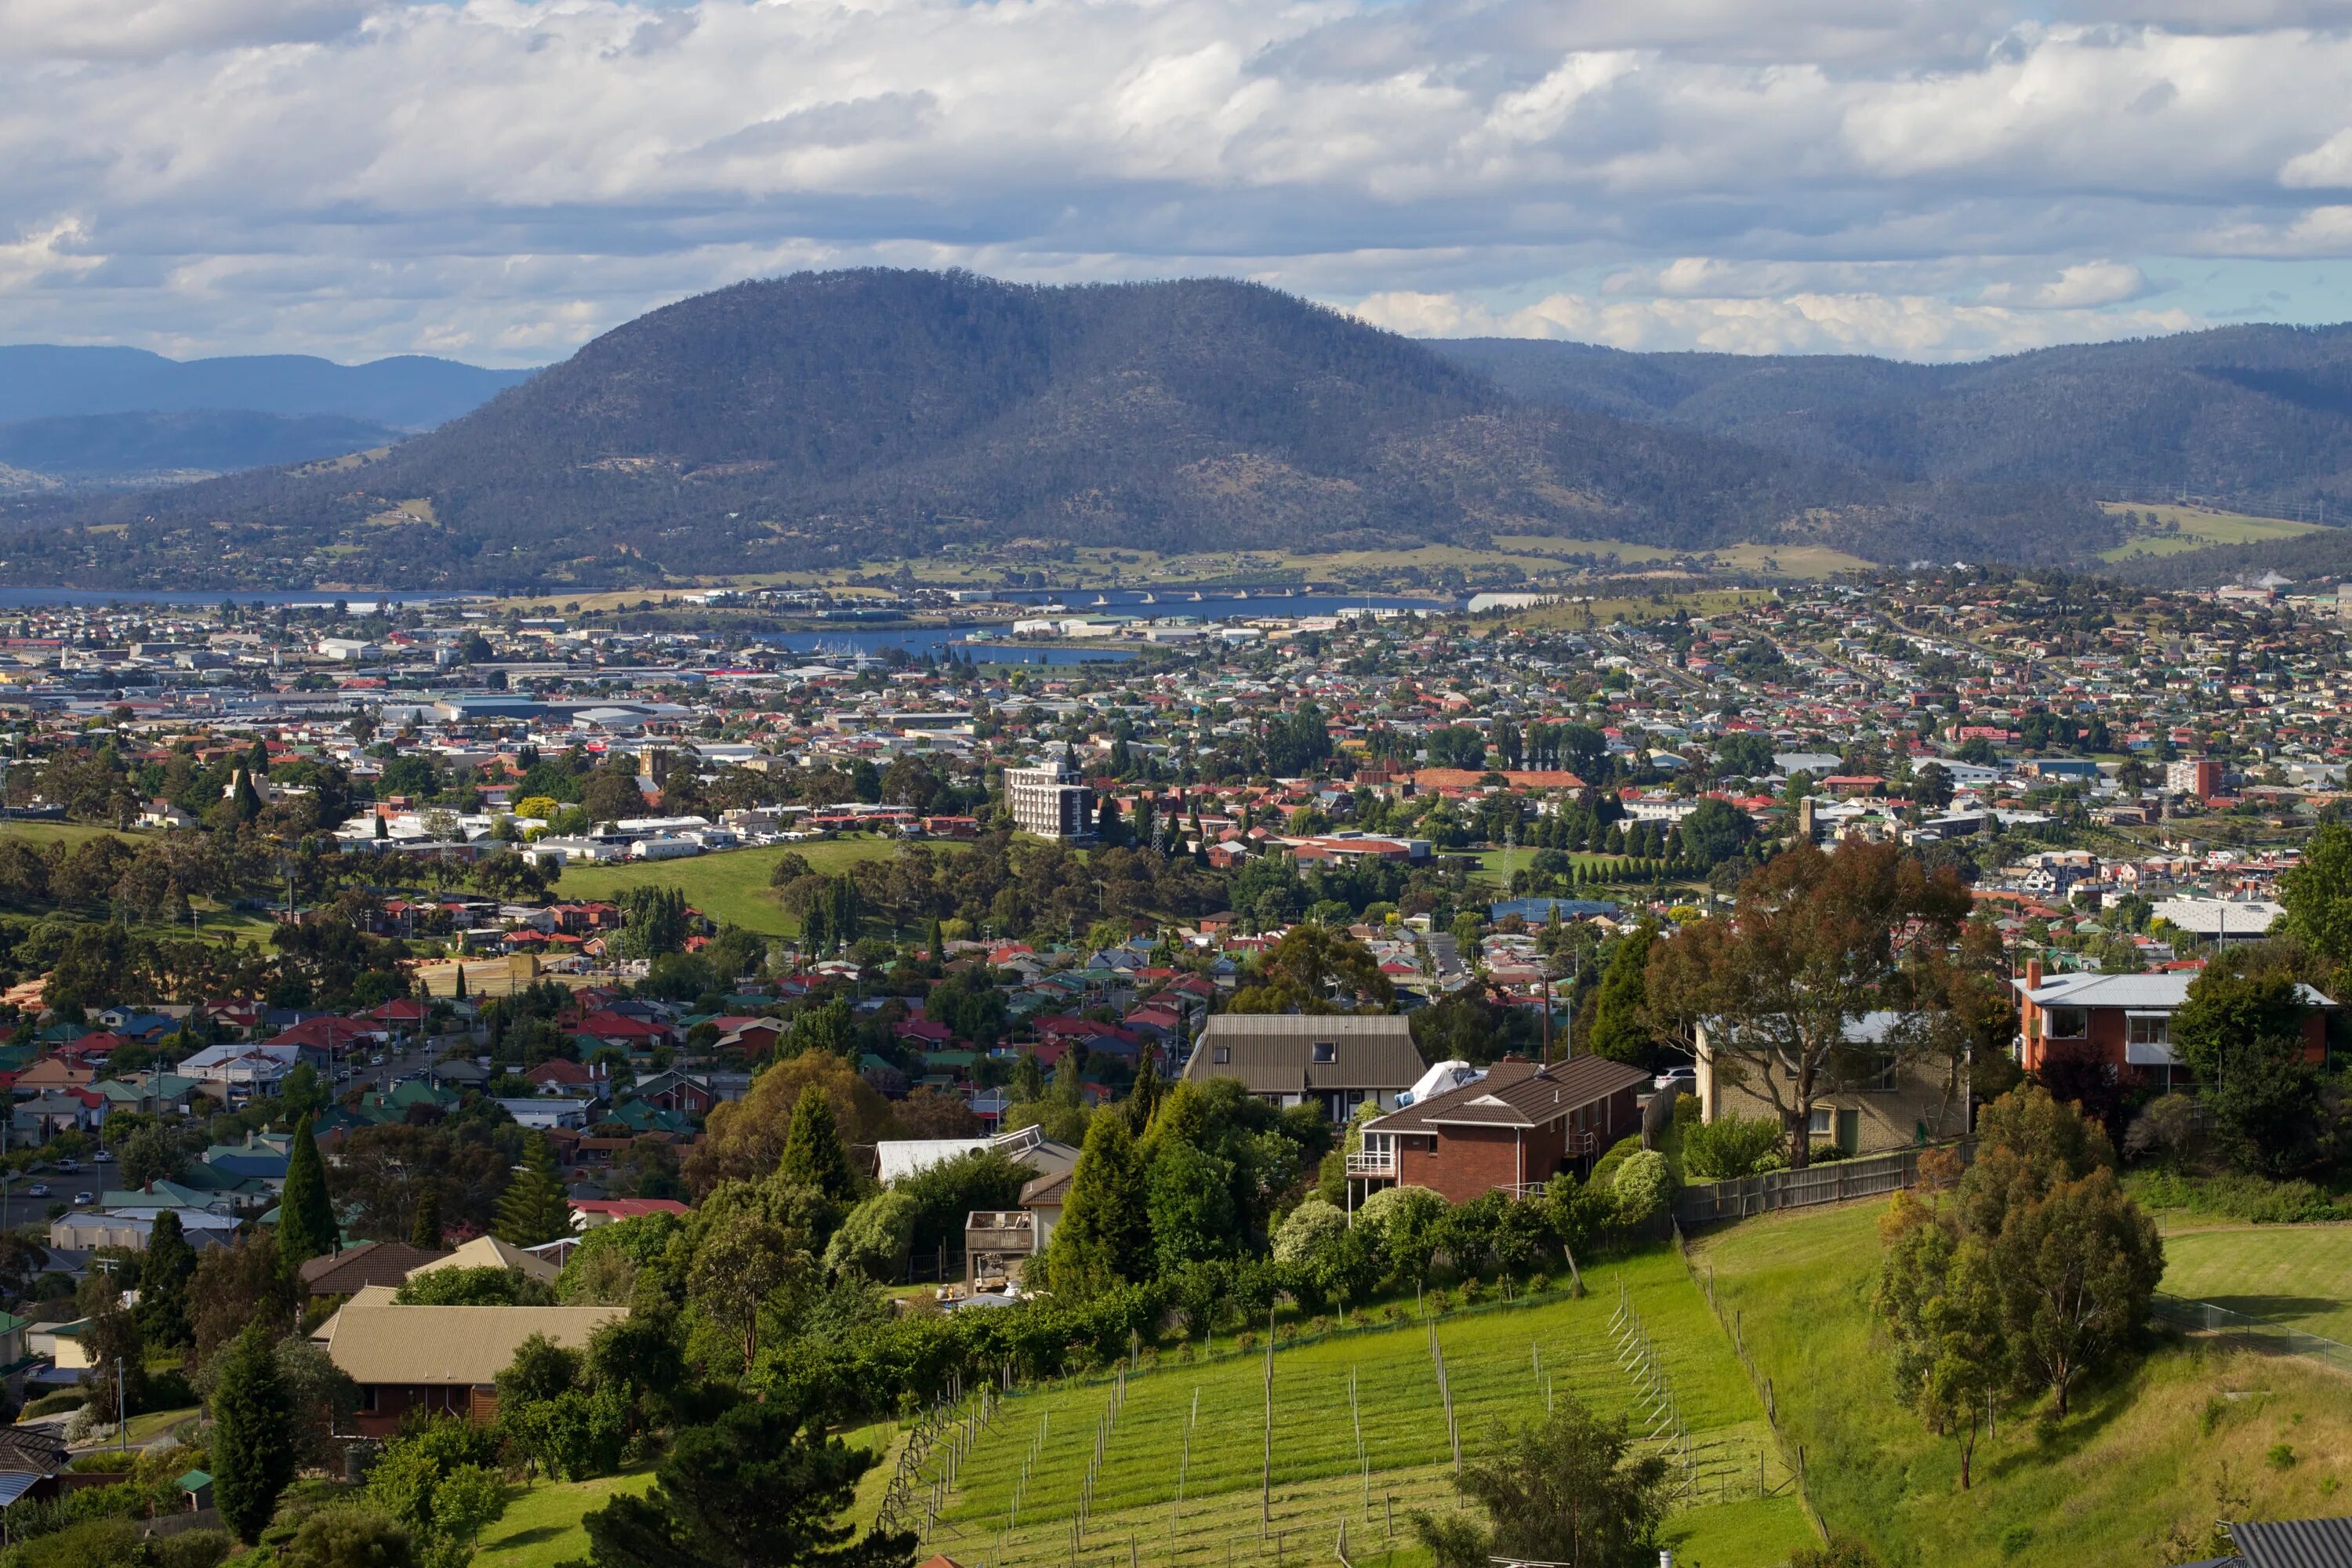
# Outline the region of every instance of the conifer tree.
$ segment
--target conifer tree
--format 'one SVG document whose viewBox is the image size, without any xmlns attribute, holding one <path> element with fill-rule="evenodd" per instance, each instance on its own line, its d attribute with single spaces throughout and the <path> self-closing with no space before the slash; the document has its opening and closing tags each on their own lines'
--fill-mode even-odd
<svg viewBox="0 0 2352 1568">
<path fill-rule="evenodd" d="M 156 1215 L 140 1271 L 140 1300 L 136 1313 L 144 1338 L 159 1346 L 185 1347 L 194 1343 L 187 1310 L 187 1285 L 197 1262 L 177 1214 L 165 1208 Z"/>
<path fill-rule="evenodd" d="M 412 1226 L 410 1241 L 413 1246 L 427 1250 L 439 1250 L 443 1244 L 443 1232 L 438 1185 L 428 1185 L 421 1196 Z"/>
<path fill-rule="evenodd" d="M 526 1145 L 523 1166 L 516 1172 L 496 1210 L 494 1233 L 512 1246 L 526 1247 L 543 1245 L 570 1234 L 570 1209 L 546 1138 L 534 1135 Z"/>
<path fill-rule="evenodd" d="M 340 1251 L 340 1236 L 328 1191 L 324 1168 L 308 1115 L 296 1125 L 285 1183 L 281 1191 L 278 1231 L 279 1266 L 290 1276 L 309 1258 Z"/>
<path fill-rule="evenodd" d="M 1072 1180 L 1061 1223 L 1055 1229 L 1045 1259 L 1049 1288 L 1059 1295 L 1080 1300 L 1123 1283 L 1147 1279 L 1150 1268 L 1151 1243 L 1145 1172 L 1126 1117 L 1105 1113 L 1092 1119 Z"/>
<path fill-rule="evenodd" d="M 248 1324 L 225 1350 L 212 1402 L 213 1425 L 209 1453 L 215 1500 L 223 1519 L 247 1545 L 257 1542 L 274 1514 L 278 1497 L 295 1475 L 293 1412 L 278 1364 L 275 1349 L 263 1325 Z"/>
<path fill-rule="evenodd" d="M 835 1201 L 845 1201 L 852 1195 L 854 1184 L 831 1101 L 822 1089 L 812 1084 L 803 1089 L 794 1110 L 779 1165 L 779 1173 L 787 1183 L 815 1187 Z"/>
</svg>

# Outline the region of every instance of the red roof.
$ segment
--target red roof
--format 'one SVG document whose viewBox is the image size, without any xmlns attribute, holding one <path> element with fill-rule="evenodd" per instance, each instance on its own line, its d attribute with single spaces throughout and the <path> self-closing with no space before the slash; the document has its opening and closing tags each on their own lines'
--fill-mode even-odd
<svg viewBox="0 0 2352 1568">
<path fill-rule="evenodd" d="M 595 1200 L 569 1199 L 569 1206 L 576 1214 L 607 1214 L 618 1220 L 656 1214 L 686 1215 L 691 1212 L 688 1205 L 676 1200 L 647 1198 L 622 1198 Z"/>
</svg>

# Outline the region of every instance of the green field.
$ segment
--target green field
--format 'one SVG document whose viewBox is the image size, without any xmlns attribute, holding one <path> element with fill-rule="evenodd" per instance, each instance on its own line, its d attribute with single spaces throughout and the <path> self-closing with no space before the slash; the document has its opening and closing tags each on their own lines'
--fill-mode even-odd
<svg viewBox="0 0 2352 1568">
<path fill-rule="evenodd" d="M 2238 1312 L 2292 1323 L 2305 1331 L 2352 1344 L 2352 1226 L 2316 1225 L 2250 1226 L 2192 1230 L 2170 1235 L 2166 1239 L 2167 1268 L 2162 1288 L 2170 1294 L 2208 1301 Z"/>
<path fill-rule="evenodd" d="M 45 848 L 53 844 L 61 844 L 69 848 L 95 837 L 120 837 L 136 843 L 143 836 L 91 825 L 76 823 L 8 819 L 0 823 L 0 837 L 20 838 Z"/>
<path fill-rule="evenodd" d="M 1974 1489 L 1958 1490 L 1957 1444 L 1931 1435 L 1895 1396 L 1889 1365 L 1869 1307 L 1879 1257 L 1875 1224 L 1884 1205 L 1874 1203 L 1751 1219 L 1706 1237 L 1696 1250 L 1727 1313 L 1740 1313 L 1745 1342 L 1759 1373 L 1773 1380 L 1785 1430 L 1807 1450 L 1810 1496 L 1830 1529 L 1868 1540 L 1892 1568 L 2179 1562 L 2161 1553 L 2175 1527 L 2202 1531 L 2215 1517 L 2290 1519 L 2345 1513 L 2337 1488 L 2352 1471 L 2352 1384 L 2309 1363 L 2166 1337 L 2143 1359 L 2080 1389 L 2063 1422 L 2045 1411 L 2011 1413 L 1978 1449 Z M 2291 1462 L 2274 1465 L 2267 1456 L 2282 1442 L 2292 1449 Z"/>
<path fill-rule="evenodd" d="M 2183 553 L 2213 546 L 2271 542 L 2319 531 L 2319 524 L 2179 506 L 2115 502 L 2104 502 L 2101 508 L 2113 515 L 2128 510 L 2174 526 L 2178 531 L 2135 531 L 2126 542 L 2102 552 L 2101 559 L 2109 561 Z"/>
<path fill-rule="evenodd" d="M 1169 1354 L 1133 1375 L 1108 1439 L 1083 1542 L 1072 1542 L 1080 1487 L 1115 1385 L 1101 1380 L 1014 1394 L 969 1449 L 928 1547 L 991 1568 L 1083 1564 L 1209 1565 L 1328 1558 L 1346 1524 L 1349 1556 L 1360 1563 L 1411 1555 L 1410 1509 L 1455 1507 L 1445 1415 L 1425 1324 L 1410 1321 L 1277 1350 L 1273 1359 L 1273 1454 L 1269 1525 L 1260 1537 L 1261 1469 L 1265 1452 L 1265 1355 L 1223 1346 L 1215 1359 L 1187 1363 Z M 1607 1413 L 1629 1409 L 1637 1394 L 1609 1333 L 1622 1280 L 1650 1333 L 1689 1429 L 1694 1501 L 1677 1510 L 1669 1531 L 1678 1562 L 1713 1568 L 1772 1568 L 1812 1537 L 1748 1384 L 1678 1259 L 1664 1250 L 1587 1271 L 1591 1295 L 1577 1301 L 1556 1290 L 1538 1302 L 1444 1317 L 1437 1326 L 1464 1454 L 1472 1458 L 1491 1448 L 1507 1425 L 1539 1417 L 1547 1394 L 1574 1393 Z M 1349 1394 L 1352 1373 L 1361 1421 L 1361 1468 Z M 1774 1496 L 1759 1497 L 1759 1464 Z"/>
<path fill-rule="evenodd" d="M 472 1561 L 488 1568 L 555 1568 L 555 1564 L 587 1557 L 589 1541 L 579 1521 L 618 1492 L 643 1492 L 652 1485 L 650 1473 L 638 1473 L 570 1483 L 539 1479 L 520 1487 L 502 1516 L 483 1533 Z"/>
<path fill-rule="evenodd" d="M 863 837 L 724 851 L 685 859 L 566 868 L 555 891 L 562 898 L 611 900 L 641 884 L 680 888 L 690 905 L 720 921 L 766 935 L 797 935 L 799 922 L 779 906 L 770 889 L 769 876 L 785 853 L 799 853 L 816 872 L 835 876 L 860 861 L 887 858 L 901 841 L 893 838 Z"/>
</svg>

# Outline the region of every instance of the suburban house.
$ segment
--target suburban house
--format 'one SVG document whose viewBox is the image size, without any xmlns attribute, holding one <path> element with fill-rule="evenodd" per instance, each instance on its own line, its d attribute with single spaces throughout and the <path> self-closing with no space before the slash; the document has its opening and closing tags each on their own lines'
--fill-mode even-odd
<svg viewBox="0 0 2352 1568">
<path fill-rule="evenodd" d="M 1391 1110 L 1426 1070 L 1406 1018 L 1401 1016 L 1221 1015 L 1211 1016 L 1181 1076 L 1201 1085 L 1218 1078 L 1239 1079 L 1252 1095 L 1281 1107 L 1315 1103 L 1335 1122 L 1346 1122 L 1365 1102 Z"/>
<path fill-rule="evenodd" d="M 1810 1106 L 1809 1141 L 1832 1143 L 1847 1155 L 1889 1152 L 1965 1133 L 1972 1123 L 1966 1067 L 1955 1078 L 1948 1058 L 1921 1058 L 1895 1048 L 1905 1016 L 1889 1010 L 1869 1013 L 1849 1025 L 1843 1037 L 1852 1052 L 1842 1051 L 1818 1076 Z M 1718 1054 L 1719 1035 L 1712 1025 L 1702 1024 L 1696 1040 L 1696 1093 L 1706 1122 L 1727 1115 L 1780 1120 L 1769 1092 L 1752 1079 L 1753 1064 Z"/>
<path fill-rule="evenodd" d="M 2039 960 L 2031 960 L 2022 976 L 2011 981 L 2020 1003 L 2019 1060 L 2028 1071 L 2036 1071 L 2053 1051 L 2084 1054 L 2135 1082 L 2161 1073 L 2167 1081 L 2180 1064 L 2170 1039 L 2171 1019 L 2186 1000 L 2196 972 L 2176 971 L 2132 974 L 2066 973 L 2044 976 Z M 2310 1009 L 2302 1021 L 2305 1059 L 2316 1064 L 2326 1061 L 2327 1014 L 2336 1004 L 2305 984 L 2298 990 Z"/>
<path fill-rule="evenodd" d="M 488 1235 L 469 1240 L 446 1254 L 434 1258 L 411 1269 L 408 1278 L 442 1269 L 499 1268 L 518 1270 L 530 1278 L 552 1285 L 561 1272 L 561 1264 Z"/>
<path fill-rule="evenodd" d="M 1479 1077 L 1363 1123 L 1360 1151 L 1349 1156 L 1347 1173 L 1352 1192 L 1360 1181 L 1367 1190 L 1391 1184 L 1423 1186 L 1458 1205 L 1496 1189 L 1520 1195 L 1538 1191 L 1563 1170 L 1579 1167 L 1641 1127 L 1638 1096 L 1651 1085 L 1648 1073 L 1606 1058 L 1588 1054 L 1546 1067 L 1516 1056 L 1507 1057 Z"/>
<path fill-rule="evenodd" d="M 419 1410 L 457 1415 L 485 1425 L 497 1417 L 496 1376 L 511 1363 L 524 1342 L 536 1334 L 568 1349 L 583 1349 L 598 1328 L 628 1316 L 626 1306 L 425 1306 L 397 1304 L 392 1288 L 367 1285 L 313 1332 L 311 1339 L 360 1389 L 354 1426 L 360 1436 L 380 1438 L 393 1435 L 409 1411 Z"/>
<path fill-rule="evenodd" d="M 1041 1175 L 1066 1174 L 1075 1167 L 1080 1152 L 1073 1146 L 1047 1138 L 1039 1128 L 1032 1124 L 998 1136 L 961 1139 L 882 1140 L 875 1147 L 877 1179 L 887 1187 L 930 1168 L 971 1152 L 990 1152 L 1029 1167 Z"/>
<path fill-rule="evenodd" d="M 446 1250 L 423 1248 L 400 1241 L 367 1241 L 304 1261 L 299 1273 L 305 1295 L 314 1304 L 327 1299 L 354 1296 L 365 1289 L 377 1286 L 396 1289 L 410 1274 L 450 1256 Z"/>
</svg>

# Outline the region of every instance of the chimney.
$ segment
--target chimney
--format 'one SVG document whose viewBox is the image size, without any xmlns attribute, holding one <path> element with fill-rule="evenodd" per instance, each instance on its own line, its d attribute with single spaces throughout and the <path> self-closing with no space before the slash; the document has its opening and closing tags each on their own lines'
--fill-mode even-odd
<svg viewBox="0 0 2352 1568">
<path fill-rule="evenodd" d="M 2028 991 L 2038 991 L 2042 984 L 2043 972 L 2041 961 L 2038 956 L 2028 960 L 2025 971 L 2025 976 Z"/>
</svg>

